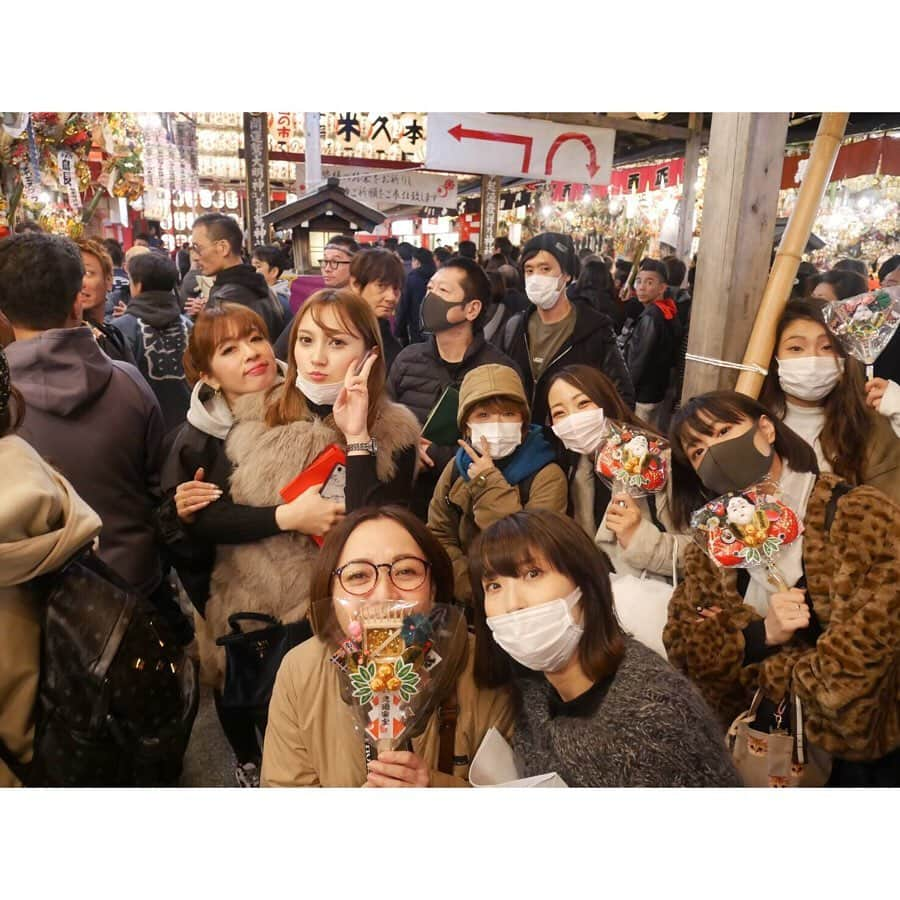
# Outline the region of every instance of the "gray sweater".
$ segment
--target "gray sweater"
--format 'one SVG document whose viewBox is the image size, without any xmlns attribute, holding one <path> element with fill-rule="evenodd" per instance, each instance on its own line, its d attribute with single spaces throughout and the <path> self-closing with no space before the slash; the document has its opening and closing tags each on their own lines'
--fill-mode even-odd
<svg viewBox="0 0 900 900">
<path fill-rule="evenodd" d="M 517 684 L 522 702 L 515 724 L 513 748 L 524 764 L 524 777 L 556 771 L 570 787 L 737 787 L 742 784 L 727 752 L 720 725 L 694 686 L 658 655 L 630 637 L 626 639 L 626 653 L 613 677 L 569 704 L 564 704 L 544 676 L 518 679 Z"/>
</svg>

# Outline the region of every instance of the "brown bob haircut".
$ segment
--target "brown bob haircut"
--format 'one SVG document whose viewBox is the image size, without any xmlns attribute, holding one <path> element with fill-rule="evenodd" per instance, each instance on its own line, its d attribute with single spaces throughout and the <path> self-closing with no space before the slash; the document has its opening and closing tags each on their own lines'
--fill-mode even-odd
<svg viewBox="0 0 900 900">
<path fill-rule="evenodd" d="M 193 387 L 200 379 L 202 375 L 210 373 L 211 364 L 217 348 L 227 340 L 238 340 L 258 333 L 268 341 L 270 337 L 265 323 L 259 314 L 243 305 L 235 303 L 223 303 L 217 307 L 204 309 L 197 317 L 189 338 L 188 345 L 183 357 L 183 365 L 186 378 Z"/>
<path fill-rule="evenodd" d="M 266 414 L 266 424 L 271 427 L 298 421 L 310 416 L 306 399 L 296 386 L 297 366 L 294 352 L 298 333 L 309 318 L 329 335 L 338 333 L 324 323 L 323 313 L 331 310 L 344 331 L 362 338 L 365 352 L 376 346 L 379 352 L 368 379 L 369 406 L 368 425 L 372 427 L 382 400 L 386 375 L 383 344 L 377 318 L 369 305 L 350 289 L 325 289 L 314 293 L 303 305 L 295 317 L 290 333 L 288 347 L 288 366 L 284 383 L 271 387 L 269 394 L 269 402 Z"/>
<path fill-rule="evenodd" d="M 870 436 L 875 426 L 878 414 L 865 405 L 865 382 L 863 365 L 848 354 L 838 339 L 823 321 L 820 305 L 813 301 L 800 300 L 789 303 L 777 326 L 775 341 L 776 350 L 773 354 L 760 396 L 760 401 L 782 419 L 786 412 L 786 397 L 781 387 L 778 376 L 777 348 L 792 324 L 798 321 L 810 321 L 823 328 L 832 348 L 840 359 L 844 359 L 844 373 L 833 390 L 824 400 L 825 423 L 820 437 L 823 454 L 836 474 L 854 485 L 862 484 Z"/>
<path fill-rule="evenodd" d="M 99 242 L 92 239 L 81 238 L 75 241 L 75 242 L 81 252 L 87 254 L 94 256 L 100 264 L 103 275 L 105 279 L 111 279 L 113 275 L 113 264 L 112 259 L 106 248 Z"/>
<path fill-rule="evenodd" d="M 370 282 L 378 282 L 402 290 L 405 279 L 405 272 L 401 260 L 391 251 L 377 248 L 360 252 L 355 255 L 351 264 L 349 272 L 350 279 L 358 283 L 360 290 L 364 289 Z"/>
<path fill-rule="evenodd" d="M 614 612 L 608 559 L 574 520 L 561 514 L 545 510 L 525 510 L 506 517 L 487 528 L 477 539 L 470 553 L 470 575 L 473 591 L 475 643 L 474 678 L 479 687 L 500 687 L 511 683 L 515 674 L 524 670 L 495 641 L 486 620 L 485 601 L 482 580 L 500 576 L 518 578 L 525 567 L 542 557 L 554 570 L 571 578 L 580 589 L 584 631 L 578 646 L 579 661 L 586 675 L 594 681 L 602 680 L 615 672 L 624 654 L 624 634 Z"/>
<path fill-rule="evenodd" d="M 571 365 L 558 370 L 548 382 L 548 392 L 556 382 L 563 381 L 577 388 L 604 410 L 606 418 L 627 424 L 659 437 L 663 437 L 654 428 L 636 416 L 622 398 L 613 382 L 600 370 L 588 365 Z"/>
<path fill-rule="evenodd" d="M 394 505 L 381 508 L 369 507 L 358 510 L 345 517 L 340 523 L 330 530 L 314 563 L 311 579 L 309 617 L 313 632 L 324 641 L 333 631 L 336 624 L 333 608 L 333 591 L 334 575 L 346 542 L 358 526 L 371 520 L 385 520 L 392 521 L 404 528 L 421 549 L 426 562 L 430 563 L 429 575 L 435 593 L 433 603 L 452 604 L 454 600 L 452 592 L 454 583 L 452 563 L 445 549 L 423 522 L 406 509 Z"/>
<path fill-rule="evenodd" d="M 689 528 L 692 513 L 717 495 L 705 487 L 690 462 L 685 449 L 693 436 L 703 435 L 713 437 L 715 423 L 738 424 L 747 420 L 757 423 L 763 415 L 772 422 L 775 430 L 774 452 L 797 473 L 818 473 L 818 466 L 813 448 L 764 405 L 745 395 L 732 391 L 716 391 L 694 397 L 677 412 L 670 427 L 672 493 L 673 499 L 673 522 L 677 529 Z"/>
</svg>

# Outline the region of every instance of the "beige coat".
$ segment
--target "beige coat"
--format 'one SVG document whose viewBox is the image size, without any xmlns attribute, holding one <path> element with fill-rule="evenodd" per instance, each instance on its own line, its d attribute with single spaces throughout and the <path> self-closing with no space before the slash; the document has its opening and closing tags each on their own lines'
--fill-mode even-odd
<svg viewBox="0 0 900 900">
<path fill-rule="evenodd" d="M 30 583 L 36 577 L 56 570 L 80 548 L 91 542 L 101 529 L 101 520 L 79 496 L 69 482 L 49 466 L 29 444 L 14 435 L 0 438 L 0 532 L 0 738 L 14 755 L 24 763 L 31 761 L 34 733 L 34 710 L 40 670 L 40 618 L 39 599 Z M 20 784 L 6 766 L 0 761 L 0 788 Z"/>
<path fill-rule="evenodd" d="M 666 530 L 661 532 L 653 523 L 647 498 L 640 498 L 636 501 L 641 510 L 642 519 L 627 548 L 623 548 L 618 542 L 616 534 L 607 527 L 605 514 L 595 536 L 595 544 L 608 555 L 617 574 L 639 576 L 646 571 L 649 576 L 661 576 L 671 581 L 673 565 L 673 551 L 675 552 L 678 572 L 682 572 L 685 549 L 692 541 L 690 533 L 677 531 L 672 520 L 671 511 L 671 481 L 665 491 L 655 495 L 657 518 Z"/>
<path fill-rule="evenodd" d="M 264 612 L 287 623 L 301 621 L 307 613 L 312 565 L 318 555 L 318 547 L 307 534 L 287 532 L 247 544 L 218 545 L 205 617 L 195 616 L 202 680 L 221 689 L 224 683 L 225 649 L 216 646 L 215 639 L 229 632 L 228 618 L 233 612 Z M 344 444 L 331 419 L 313 418 L 269 428 L 264 421 L 264 398 L 261 393 L 242 396 L 233 409 L 235 423 L 228 434 L 225 450 L 234 467 L 230 483 L 233 502 L 254 506 L 269 506 L 281 503 L 280 489 L 304 469 L 331 443 Z M 402 406 L 385 401 L 370 432 L 378 445 L 376 468 L 380 480 L 388 481 L 396 474 L 395 454 L 416 443 L 420 428 L 414 416 Z"/>
<path fill-rule="evenodd" d="M 451 460 L 442 473 L 429 506 L 428 525 L 450 556 L 454 572 L 454 595 L 459 602 L 470 602 L 472 596 L 467 553 L 479 533 L 495 522 L 522 509 L 519 488 L 508 483 L 499 469 L 493 468 L 483 475 L 467 482 L 461 477 L 454 480 L 456 469 L 455 460 Z M 528 500 L 524 508 L 553 510 L 565 515 L 567 507 L 567 481 L 562 469 L 554 463 L 550 463 L 536 474 L 531 484 Z"/>
<path fill-rule="evenodd" d="M 317 636 L 290 651 L 285 658 L 278 673 L 269 710 L 264 747 L 261 780 L 262 786 L 301 787 L 358 787 L 366 782 L 366 770 L 363 740 L 355 729 L 352 711 L 341 698 L 340 672 L 328 659 L 333 650 Z M 413 750 L 431 766 L 433 787 L 467 787 L 469 766 L 487 731 L 494 726 L 507 738 L 511 735 L 513 716 L 509 694 L 504 690 L 479 689 L 475 686 L 472 673 L 474 640 L 468 636 L 464 649 L 466 660 L 457 684 L 458 715 L 454 748 L 455 766 L 453 776 L 437 771 L 439 750 L 438 717 L 433 713 L 424 732 L 412 741 Z"/>
</svg>

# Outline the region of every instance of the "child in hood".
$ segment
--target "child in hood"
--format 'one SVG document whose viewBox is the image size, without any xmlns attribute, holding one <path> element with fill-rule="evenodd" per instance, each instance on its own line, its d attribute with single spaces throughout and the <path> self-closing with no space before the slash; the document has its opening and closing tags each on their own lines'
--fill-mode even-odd
<svg viewBox="0 0 900 900">
<path fill-rule="evenodd" d="M 456 600 L 468 602 L 471 598 L 467 556 L 469 548 L 480 532 L 501 518 L 524 509 L 549 509 L 565 514 L 567 505 L 567 478 L 555 461 L 555 453 L 539 426 L 530 424 L 530 411 L 521 379 L 512 368 L 490 363 L 467 373 L 461 384 L 458 415 L 459 430 L 464 436 L 456 457 L 447 464 L 439 480 L 429 508 L 428 525 L 449 554 L 453 564 Z"/>
</svg>

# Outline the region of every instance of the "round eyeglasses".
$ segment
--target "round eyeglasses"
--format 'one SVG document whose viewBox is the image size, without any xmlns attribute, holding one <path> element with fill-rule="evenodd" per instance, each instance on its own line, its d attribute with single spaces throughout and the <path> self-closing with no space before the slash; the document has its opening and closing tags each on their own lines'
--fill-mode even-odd
<svg viewBox="0 0 900 900">
<path fill-rule="evenodd" d="M 352 561 L 337 569 L 332 573 L 337 577 L 342 588 L 350 594 L 357 596 L 365 595 L 375 588 L 379 575 L 378 569 L 386 569 L 390 580 L 397 589 L 407 591 L 415 590 L 423 585 L 427 577 L 430 567 L 429 563 L 417 557 L 410 556 L 396 560 L 392 563 L 374 564 L 367 561 Z"/>
</svg>

